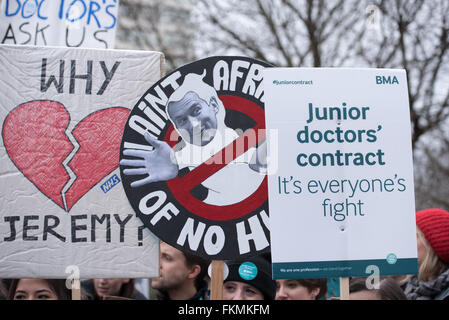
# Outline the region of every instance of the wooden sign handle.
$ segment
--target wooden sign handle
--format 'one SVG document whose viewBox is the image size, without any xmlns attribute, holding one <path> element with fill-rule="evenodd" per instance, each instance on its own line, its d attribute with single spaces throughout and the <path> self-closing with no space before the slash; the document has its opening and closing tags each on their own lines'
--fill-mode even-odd
<svg viewBox="0 0 449 320">
<path fill-rule="evenodd" d="M 78 279 L 72 279 L 71 292 L 72 290 L 72 300 L 81 300 L 81 287 L 80 280 Z"/>
<path fill-rule="evenodd" d="M 220 260 L 213 260 L 212 262 L 211 279 L 211 297 L 210 295 L 211 300 L 222 300 L 223 298 L 223 265 L 224 261 Z"/>
<path fill-rule="evenodd" d="M 340 300 L 349 300 L 349 278 L 347 277 L 343 277 L 345 278 L 340 278 Z"/>
</svg>

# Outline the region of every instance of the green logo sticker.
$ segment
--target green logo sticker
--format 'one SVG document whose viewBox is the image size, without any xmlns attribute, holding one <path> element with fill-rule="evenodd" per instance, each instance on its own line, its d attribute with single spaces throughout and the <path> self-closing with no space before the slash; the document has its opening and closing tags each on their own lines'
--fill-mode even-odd
<svg viewBox="0 0 449 320">
<path fill-rule="evenodd" d="M 254 263 L 250 262 L 245 262 L 241 264 L 238 271 L 241 278 L 245 280 L 252 280 L 257 277 L 258 271 L 257 267 Z"/>
<path fill-rule="evenodd" d="M 397 256 L 394 254 L 392 253 L 388 255 L 386 259 L 388 263 L 389 264 L 393 265 L 394 264 L 397 262 Z"/>
</svg>

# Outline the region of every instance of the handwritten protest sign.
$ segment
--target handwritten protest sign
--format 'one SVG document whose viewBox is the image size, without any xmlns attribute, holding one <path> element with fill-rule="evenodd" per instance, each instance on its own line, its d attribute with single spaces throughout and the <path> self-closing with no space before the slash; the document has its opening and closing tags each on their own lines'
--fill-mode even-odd
<svg viewBox="0 0 449 320">
<path fill-rule="evenodd" d="M 94 48 L 114 48 L 114 43 L 119 1 L 114 0 L 17 0 L 2 0 L 0 7 L 0 44 L 13 44 L 47 46 L 85 47 Z"/>
<path fill-rule="evenodd" d="M 64 278 L 75 269 L 81 278 L 136 277 L 150 277 L 158 275 L 158 240 L 146 229 L 135 215 L 124 193 L 118 168 L 121 137 L 131 108 L 148 85 L 157 81 L 161 76 L 163 64 L 162 53 L 90 49 L 37 47 L 0 45 L 0 69 L 4 70 L 0 79 L 0 90 L 3 98 L 0 102 L 1 139 L 0 154 L 0 278 L 40 277 L 45 278 Z"/>
<path fill-rule="evenodd" d="M 275 146 L 278 151 L 278 170 L 269 172 L 269 200 L 273 272 L 274 278 L 309 278 L 367 276 L 374 265 L 382 275 L 417 273 L 416 237 L 411 136 L 407 84 L 405 70 L 296 69 L 275 68 L 264 71 L 267 128 L 269 133 L 276 129 L 279 139 L 277 145 L 269 144 L 269 155 Z"/>
</svg>

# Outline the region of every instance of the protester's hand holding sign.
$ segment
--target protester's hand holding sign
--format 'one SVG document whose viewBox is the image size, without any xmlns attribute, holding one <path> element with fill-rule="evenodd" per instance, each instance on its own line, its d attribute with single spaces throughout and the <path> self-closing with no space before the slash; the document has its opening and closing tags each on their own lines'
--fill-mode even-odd
<svg viewBox="0 0 449 320">
<path fill-rule="evenodd" d="M 167 143 L 153 138 L 147 133 L 144 136 L 147 142 L 155 148 L 151 151 L 145 150 L 138 150 L 128 149 L 123 151 L 123 155 L 140 158 L 140 160 L 124 159 L 120 161 L 120 165 L 135 167 L 131 169 L 126 169 L 122 172 L 126 175 L 139 175 L 148 174 L 148 177 L 132 182 L 130 187 L 138 187 L 149 183 L 169 180 L 176 177 L 178 174 L 179 168 L 173 150 Z"/>
</svg>

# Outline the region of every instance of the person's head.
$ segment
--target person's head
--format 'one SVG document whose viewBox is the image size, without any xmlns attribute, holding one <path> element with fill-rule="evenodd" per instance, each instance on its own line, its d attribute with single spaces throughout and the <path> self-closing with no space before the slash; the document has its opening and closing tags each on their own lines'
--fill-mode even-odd
<svg viewBox="0 0 449 320">
<path fill-rule="evenodd" d="M 369 289 L 366 284 L 367 278 L 354 278 L 350 280 L 350 300 L 407 300 L 407 298 L 403 291 L 395 280 L 391 278 L 380 279 L 379 285 L 379 289 Z"/>
<path fill-rule="evenodd" d="M 217 127 L 217 120 L 218 106 L 216 98 L 213 97 L 207 102 L 202 99 L 194 92 L 189 91 L 180 101 L 170 102 L 167 107 L 167 111 L 175 127 L 184 140 L 191 144 L 202 146 L 206 145 L 214 138 Z"/>
<path fill-rule="evenodd" d="M 167 116 L 173 124 L 178 134 L 182 137 L 184 141 L 193 145 L 204 146 L 208 144 L 215 136 L 217 129 L 224 124 L 224 107 L 214 88 L 203 81 L 206 72 L 201 75 L 191 73 L 186 76 L 183 83 L 170 97 L 167 102 L 166 107 Z"/>
<path fill-rule="evenodd" d="M 417 234 L 418 256 L 418 263 L 419 267 L 418 276 L 420 280 L 428 281 L 434 279 L 446 269 L 449 262 L 449 212 L 441 209 L 427 209 L 416 212 Z"/>
<path fill-rule="evenodd" d="M 276 280 L 276 300 L 316 300 L 320 299 L 326 295 L 327 289 L 327 279 L 289 279 L 285 280 Z"/>
<path fill-rule="evenodd" d="M 255 256 L 255 257 L 239 259 L 226 262 L 229 270 L 229 273 L 223 284 L 223 300 L 274 300 L 276 289 L 276 283 L 272 279 L 270 262 L 259 256 Z"/>
<path fill-rule="evenodd" d="M 194 295 L 196 290 L 199 289 L 207 272 L 207 268 L 208 262 L 200 257 L 185 253 L 171 246 L 164 242 L 161 242 L 160 247 L 160 277 L 151 279 L 151 287 L 158 290 L 166 292 L 170 297 L 172 299 L 187 299 Z"/>
<path fill-rule="evenodd" d="M 93 279 L 94 289 L 95 293 L 98 298 L 102 299 L 107 296 L 118 296 L 127 298 L 131 298 L 133 295 L 135 290 L 134 283 L 134 279 L 122 279 L 116 278 L 118 279 Z"/>
<path fill-rule="evenodd" d="M 8 296 L 8 300 L 71 300 L 71 291 L 66 286 L 66 281 L 62 279 L 13 279 L 10 285 Z"/>
</svg>

